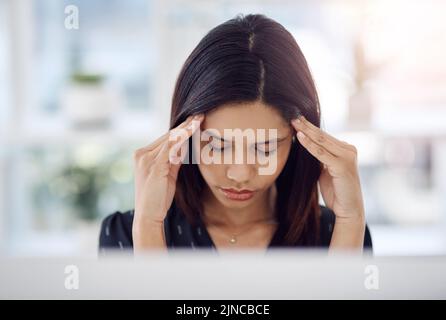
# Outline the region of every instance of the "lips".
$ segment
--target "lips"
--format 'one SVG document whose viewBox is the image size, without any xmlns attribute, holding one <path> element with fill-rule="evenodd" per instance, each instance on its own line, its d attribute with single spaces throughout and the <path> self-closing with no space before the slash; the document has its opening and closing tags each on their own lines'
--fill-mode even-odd
<svg viewBox="0 0 446 320">
<path fill-rule="evenodd" d="M 231 188 L 220 188 L 220 189 L 227 198 L 232 200 L 243 201 L 247 200 L 253 197 L 255 191 L 251 190 L 244 189 L 242 190 L 238 190 Z"/>
</svg>

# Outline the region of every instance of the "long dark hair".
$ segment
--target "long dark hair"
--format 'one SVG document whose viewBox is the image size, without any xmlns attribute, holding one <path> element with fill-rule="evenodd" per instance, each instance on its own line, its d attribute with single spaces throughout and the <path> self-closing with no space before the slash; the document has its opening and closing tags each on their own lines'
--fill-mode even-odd
<svg viewBox="0 0 446 320">
<path fill-rule="evenodd" d="M 186 60 L 178 77 L 173 96 L 171 113 L 170 128 L 176 127 L 190 115 L 204 113 L 227 103 L 248 102 L 259 100 L 276 109 L 289 121 L 301 113 L 316 126 L 320 127 L 320 111 L 319 102 L 315 86 L 305 58 L 292 35 L 279 23 L 262 15 L 241 15 L 214 28 L 204 37 Z M 283 235 L 283 246 L 302 245 L 316 245 L 319 240 L 319 219 L 320 213 L 317 184 L 321 171 L 320 162 L 306 151 L 297 140 L 293 139 L 290 153 L 284 168 L 276 180 L 277 192 L 276 210 L 279 230 Z M 175 203 L 184 213 L 191 223 L 195 223 L 197 215 L 202 214 L 201 194 L 205 186 L 205 182 L 195 163 L 182 166 L 179 172 L 175 197 Z M 189 155 L 192 147 L 190 142 Z"/>
</svg>

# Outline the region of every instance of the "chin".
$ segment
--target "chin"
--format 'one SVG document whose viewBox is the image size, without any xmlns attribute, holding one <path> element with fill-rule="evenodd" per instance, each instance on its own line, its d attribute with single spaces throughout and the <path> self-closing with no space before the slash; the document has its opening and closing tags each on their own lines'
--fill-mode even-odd
<svg viewBox="0 0 446 320">
<path fill-rule="evenodd" d="M 225 199 L 219 199 L 219 200 L 225 207 L 235 209 L 241 209 L 247 207 L 251 204 L 252 204 L 254 200 L 252 199 L 245 201 L 236 201 Z"/>
</svg>

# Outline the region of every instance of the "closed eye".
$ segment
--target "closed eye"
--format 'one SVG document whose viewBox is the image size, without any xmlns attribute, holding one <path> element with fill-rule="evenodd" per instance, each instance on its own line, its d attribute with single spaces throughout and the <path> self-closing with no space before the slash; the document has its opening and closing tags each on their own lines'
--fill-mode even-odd
<svg viewBox="0 0 446 320">
<path fill-rule="evenodd" d="M 266 156 L 268 156 L 273 153 L 277 151 L 277 149 L 266 149 L 263 147 L 256 146 L 256 151 L 260 154 Z"/>
<path fill-rule="evenodd" d="M 223 146 L 225 145 L 221 146 L 221 145 L 219 146 L 215 145 L 212 143 L 209 144 L 210 150 L 217 152 L 222 152 L 226 149 L 228 149 L 232 147 L 230 146 Z"/>
<path fill-rule="evenodd" d="M 265 149 L 264 147 L 260 147 L 256 146 L 255 149 L 259 154 L 266 156 L 272 154 L 278 150 L 276 149 Z M 217 146 L 210 143 L 209 145 L 211 150 L 217 152 L 222 152 L 226 149 L 230 149 L 232 147 L 230 146 Z"/>
</svg>

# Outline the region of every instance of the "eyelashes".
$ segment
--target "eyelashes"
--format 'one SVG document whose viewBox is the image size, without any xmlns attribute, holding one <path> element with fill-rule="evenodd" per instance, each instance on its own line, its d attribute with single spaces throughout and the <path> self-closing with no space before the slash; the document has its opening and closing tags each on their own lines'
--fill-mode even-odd
<svg viewBox="0 0 446 320">
<path fill-rule="evenodd" d="M 224 146 L 222 147 L 216 146 L 211 143 L 209 145 L 211 151 L 219 153 L 226 151 L 232 148 L 231 146 Z M 277 150 L 278 149 L 270 150 L 262 150 L 257 147 L 255 147 L 255 151 L 260 153 L 260 154 L 264 156 L 268 156 L 271 154 L 275 153 Z"/>
<path fill-rule="evenodd" d="M 214 146 L 211 144 L 209 144 L 210 150 L 214 152 L 219 152 L 219 153 L 224 151 L 225 149 L 225 147 L 218 147 Z"/>
<path fill-rule="evenodd" d="M 260 153 L 264 156 L 268 156 L 275 153 L 278 150 L 269 150 L 265 151 L 267 150 L 264 151 L 257 148 L 256 147 L 256 151 Z"/>
</svg>

